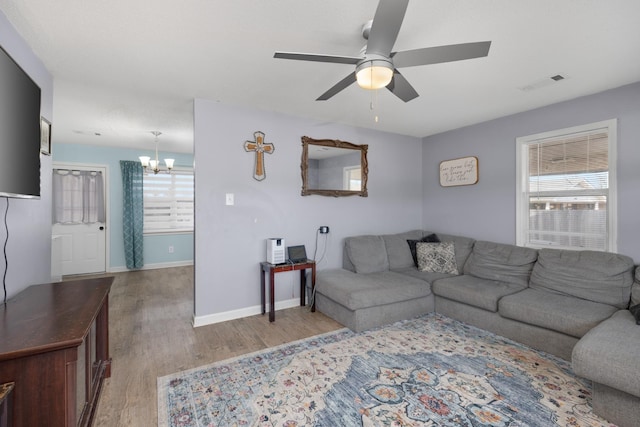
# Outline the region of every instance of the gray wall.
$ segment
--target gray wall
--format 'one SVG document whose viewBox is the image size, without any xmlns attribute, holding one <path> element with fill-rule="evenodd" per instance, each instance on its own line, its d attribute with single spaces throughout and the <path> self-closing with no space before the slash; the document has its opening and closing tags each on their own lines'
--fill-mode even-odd
<svg viewBox="0 0 640 427">
<path fill-rule="evenodd" d="M 51 278 L 51 157 L 41 155 L 41 199 L 34 200 L 9 199 L 9 208 L 7 220 L 9 236 L 6 252 L 8 261 L 6 282 L 8 298 L 30 285 L 49 282 Z M 4 14 L 0 11 L 0 44 L 24 70 L 41 87 L 41 114 L 52 123 L 52 131 L 55 132 L 55 121 L 53 115 L 53 79 L 40 60 L 7 20 Z M 6 234 L 3 220 L 0 230 L 0 248 L 4 245 Z M 7 199 L 0 199 L 0 211 L 3 219 Z M 5 269 L 3 256 L 0 265 L 0 275 L 4 275 Z"/>
<path fill-rule="evenodd" d="M 305 244 L 309 257 L 313 256 L 318 226 L 329 225 L 327 257 L 317 268 L 339 267 L 342 261 L 342 239 L 349 235 L 372 233 L 397 232 L 420 227 L 422 218 L 421 139 L 291 117 L 280 114 L 227 106 L 212 101 L 195 100 L 196 233 L 195 238 L 195 317 L 259 306 L 260 300 L 259 283 L 259 262 L 266 260 L 266 239 L 270 237 L 285 237 L 286 245 Z M 319 139 L 338 139 L 358 144 L 368 144 L 369 177 L 367 198 L 356 197 L 338 198 L 315 196 L 301 197 L 300 159 L 302 150 L 301 139 L 304 135 Z M 244 141 L 253 139 L 253 133 L 259 130 L 266 133 L 265 142 L 275 144 L 274 154 L 265 154 L 266 180 L 259 182 L 253 179 L 254 153 L 244 152 Z M 277 275 L 276 301 L 298 297 L 298 282 L 291 272 Z M 235 193 L 235 206 L 225 206 L 225 193 Z"/>
<path fill-rule="evenodd" d="M 471 236 L 479 239 L 510 243 L 515 243 L 515 196 L 516 138 L 522 136 L 614 118 L 618 119 L 617 169 L 618 187 L 618 252 L 631 256 L 636 262 L 640 262 L 640 82 L 615 89 L 542 108 L 424 138 L 423 165 L 424 198 L 423 203 L 423 227 L 434 230 Z M 479 160 L 479 183 L 471 186 L 443 188 L 439 184 L 438 173 L 440 161 L 467 156 L 477 156 Z"/>
</svg>

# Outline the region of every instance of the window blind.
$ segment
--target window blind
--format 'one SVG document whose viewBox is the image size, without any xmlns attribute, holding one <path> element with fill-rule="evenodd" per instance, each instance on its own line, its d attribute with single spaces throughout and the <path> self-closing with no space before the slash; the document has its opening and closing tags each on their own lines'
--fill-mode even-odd
<svg viewBox="0 0 640 427">
<path fill-rule="evenodd" d="M 527 188 L 529 209 L 528 242 L 537 246 L 552 246 L 599 250 L 607 250 L 609 182 L 609 139 L 607 129 L 595 129 L 590 131 L 533 141 L 527 144 L 528 162 L 528 179 Z"/>
<path fill-rule="evenodd" d="M 193 231 L 194 223 L 194 179 L 192 171 L 174 171 L 170 174 L 145 175 L 143 180 L 144 208 L 144 233 L 152 233 Z"/>
</svg>

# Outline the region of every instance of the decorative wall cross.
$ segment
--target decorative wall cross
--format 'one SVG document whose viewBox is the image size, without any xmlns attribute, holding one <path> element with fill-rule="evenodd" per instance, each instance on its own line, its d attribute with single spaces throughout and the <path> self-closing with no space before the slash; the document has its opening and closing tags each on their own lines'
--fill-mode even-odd
<svg viewBox="0 0 640 427">
<path fill-rule="evenodd" d="M 250 152 L 255 152 L 255 159 L 254 178 L 259 181 L 264 180 L 266 176 L 264 161 L 264 153 L 271 154 L 274 152 L 275 148 L 274 144 L 270 143 L 264 143 L 265 134 L 257 130 L 254 134 L 254 141 L 245 141 L 244 146 L 245 151 Z"/>
</svg>

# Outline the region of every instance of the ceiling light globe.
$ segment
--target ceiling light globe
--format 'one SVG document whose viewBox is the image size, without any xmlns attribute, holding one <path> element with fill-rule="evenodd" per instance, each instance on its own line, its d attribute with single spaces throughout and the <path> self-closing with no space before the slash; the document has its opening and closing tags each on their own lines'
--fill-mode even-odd
<svg viewBox="0 0 640 427">
<path fill-rule="evenodd" d="M 356 73 L 357 84 L 361 87 L 370 90 L 380 89 L 387 86 L 391 82 L 393 75 L 393 69 L 385 65 L 372 65 L 359 69 Z"/>
</svg>

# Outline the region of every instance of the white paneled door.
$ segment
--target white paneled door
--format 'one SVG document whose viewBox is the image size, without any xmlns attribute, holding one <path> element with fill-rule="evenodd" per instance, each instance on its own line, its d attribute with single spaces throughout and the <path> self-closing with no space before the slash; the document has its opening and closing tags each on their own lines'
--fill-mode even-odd
<svg viewBox="0 0 640 427">
<path fill-rule="evenodd" d="M 106 223 L 106 208 L 108 201 L 106 200 L 107 168 L 95 165 L 59 164 L 54 164 L 53 175 L 53 220 L 52 233 L 56 243 L 52 249 L 57 252 L 52 257 L 58 265 L 52 266 L 52 270 L 59 271 L 63 275 L 73 275 L 106 272 L 108 239 Z"/>
<path fill-rule="evenodd" d="M 106 228 L 104 223 L 94 223 L 90 224 L 53 224 L 53 235 L 61 238 L 59 263 L 61 261 L 62 275 L 68 275 L 106 272 L 106 261 L 105 240 Z"/>
</svg>

